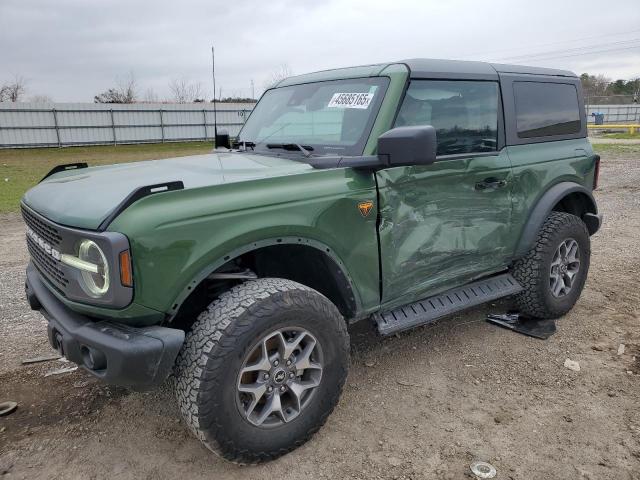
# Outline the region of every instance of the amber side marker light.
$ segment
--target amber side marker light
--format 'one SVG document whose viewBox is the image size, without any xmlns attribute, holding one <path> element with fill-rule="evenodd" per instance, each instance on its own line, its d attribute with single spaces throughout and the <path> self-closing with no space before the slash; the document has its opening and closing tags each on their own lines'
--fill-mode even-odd
<svg viewBox="0 0 640 480">
<path fill-rule="evenodd" d="M 120 278 L 122 286 L 133 287 L 133 278 L 131 264 L 130 253 L 128 249 L 124 251 L 120 252 L 119 256 L 120 270 Z"/>
</svg>

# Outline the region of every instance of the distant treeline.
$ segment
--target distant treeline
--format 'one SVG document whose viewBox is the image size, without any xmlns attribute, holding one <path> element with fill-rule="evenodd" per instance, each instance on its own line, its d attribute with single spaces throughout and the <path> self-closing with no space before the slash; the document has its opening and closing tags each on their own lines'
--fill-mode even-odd
<svg viewBox="0 0 640 480">
<path fill-rule="evenodd" d="M 226 98 L 216 99 L 217 103 L 256 103 L 258 99 L 254 99 L 249 97 L 224 97 Z M 203 99 L 195 99 L 193 103 L 203 103 L 206 101 Z M 213 103 L 212 99 L 209 103 Z"/>
<path fill-rule="evenodd" d="M 603 75 L 591 75 L 584 72 L 580 77 L 585 98 L 588 104 L 628 104 L 640 102 L 640 76 L 629 80 L 618 79 L 613 80 Z"/>
</svg>

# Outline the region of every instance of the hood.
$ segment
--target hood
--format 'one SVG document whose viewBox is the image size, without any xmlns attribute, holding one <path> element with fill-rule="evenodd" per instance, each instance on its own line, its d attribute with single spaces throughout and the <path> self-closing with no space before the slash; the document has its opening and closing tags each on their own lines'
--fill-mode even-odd
<svg viewBox="0 0 640 480">
<path fill-rule="evenodd" d="M 23 201 L 27 206 L 56 223 L 77 228 L 96 229 L 112 210 L 124 200 L 132 191 L 144 186 L 174 181 L 182 181 L 187 189 L 300 173 L 312 169 L 308 164 L 286 159 L 260 155 L 232 152 L 210 154 L 96 167 L 67 171 L 52 175 L 28 191 L 23 197 Z"/>
</svg>

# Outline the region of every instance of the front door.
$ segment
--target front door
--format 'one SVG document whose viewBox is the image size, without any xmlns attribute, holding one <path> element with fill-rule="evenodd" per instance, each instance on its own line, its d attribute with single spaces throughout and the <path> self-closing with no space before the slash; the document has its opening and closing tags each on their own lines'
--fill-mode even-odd
<svg viewBox="0 0 640 480">
<path fill-rule="evenodd" d="M 499 150 L 499 91 L 497 82 L 479 81 L 414 80 L 409 86 L 395 125 L 431 125 L 436 128 L 438 139 L 438 160 L 432 165 L 389 168 L 378 172 L 380 224 L 379 228 L 382 274 L 382 302 L 385 308 L 408 303 L 504 268 L 510 259 L 508 250 L 511 219 L 511 165 L 505 149 Z"/>
</svg>

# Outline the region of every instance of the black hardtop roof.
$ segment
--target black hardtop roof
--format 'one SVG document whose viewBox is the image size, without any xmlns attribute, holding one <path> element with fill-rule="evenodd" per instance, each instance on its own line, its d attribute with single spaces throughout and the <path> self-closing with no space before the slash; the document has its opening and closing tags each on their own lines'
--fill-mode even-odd
<svg viewBox="0 0 640 480">
<path fill-rule="evenodd" d="M 473 61 L 433 59 L 409 59 L 394 62 L 364 65 L 325 70 L 288 77 L 278 83 L 277 87 L 313 82 L 341 79 L 378 76 L 383 74 L 388 69 L 401 66 L 410 70 L 412 78 L 475 80 L 498 80 L 500 74 L 533 75 L 570 78 L 576 80 L 577 76 L 570 71 L 537 67 L 532 67 L 517 65 L 511 65 Z"/>
<path fill-rule="evenodd" d="M 577 77 L 572 71 L 546 68 L 472 61 L 433 59 L 426 59 L 420 58 L 403 60 L 393 63 L 399 63 L 407 65 L 411 72 L 411 77 L 436 78 L 457 78 L 480 79 L 497 79 L 499 73 L 511 73 L 529 75 L 537 75 L 571 77 Z"/>
</svg>

